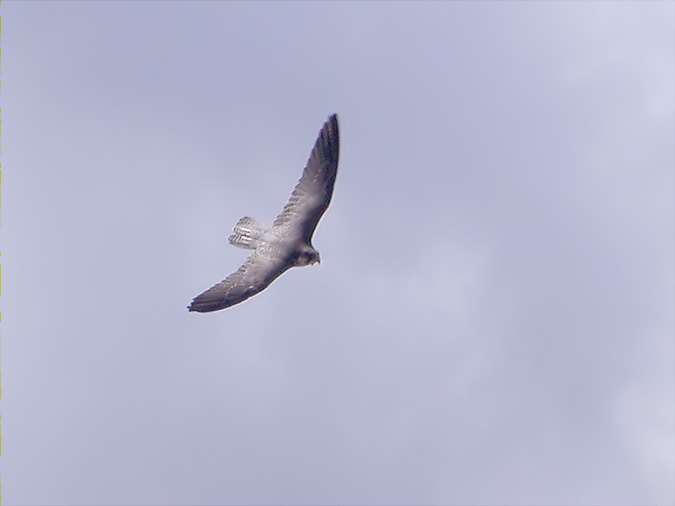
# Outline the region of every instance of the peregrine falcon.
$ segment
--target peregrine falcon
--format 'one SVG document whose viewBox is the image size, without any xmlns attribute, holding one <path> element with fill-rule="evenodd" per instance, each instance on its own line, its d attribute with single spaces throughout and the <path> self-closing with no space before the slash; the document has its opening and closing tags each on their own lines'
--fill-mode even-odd
<svg viewBox="0 0 675 506">
<path fill-rule="evenodd" d="M 320 255 L 310 241 L 319 221 L 330 204 L 337 173 L 339 153 L 339 133 L 337 115 L 333 114 L 323 125 L 303 172 L 286 205 L 269 228 L 246 216 L 237 222 L 229 239 L 231 245 L 253 251 L 242 266 L 223 280 L 194 298 L 188 307 L 189 311 L 212 312 L 235 305 L 259 293 L 288 269 L 320 263 Z"/>
</svg>

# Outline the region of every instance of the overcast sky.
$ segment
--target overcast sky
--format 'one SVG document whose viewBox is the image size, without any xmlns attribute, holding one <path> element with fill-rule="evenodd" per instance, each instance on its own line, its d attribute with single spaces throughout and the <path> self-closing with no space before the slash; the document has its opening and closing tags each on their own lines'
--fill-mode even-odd
<svg viewBox="0 0 675 506">
<path fill-rule="evenodd" d="M 348 3 L 11 2 L 3 2 L 3 206 L 2 226 L 3 498 L 10 505 L 289 504 L 633 505 L 675 504 L 675 3 L 546 2 Z M 319 267 L 292 270 L 256 298 L 216 314 L 193 314 L 185 309 L 191 298 L 237 268 L 246 255 L 225 242 L 233 224 L 244 214 L 269 223 L 287 200 L 323 122 L 333 112 L 339 113 L 343 145 L 334 199 L 313 240 L 323 259 Z"/>
</svg>

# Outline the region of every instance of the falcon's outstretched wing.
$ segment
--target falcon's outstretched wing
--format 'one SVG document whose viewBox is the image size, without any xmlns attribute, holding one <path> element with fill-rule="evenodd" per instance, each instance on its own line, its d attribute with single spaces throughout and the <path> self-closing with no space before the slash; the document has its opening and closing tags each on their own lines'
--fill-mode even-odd
<svg viewBox="0 0 675 506">
<path fill-rule="evenodd" d="M 287 204 L 274 221 L 273 226 L 289 236 L 300 238 L 309 242 L 316 227 L 321 217 L 328 207 L 331 200 L 338 167 L 339 151 L 339 133 L 337 115 L 333 114 L 324 125 L 317 139 L 301 178 L 292 193 Z"/>
<path fill-rule="evenodd" d="M 281 257 L 263 255 L 257 252 L 252 254 L 240 268 L 225 279 L 194 298 L 189 307 L 189 311 L 208 312 L 219 310 L 236 304 L 245 300 L 262 291 L 275 279 L 292 266 Z"/>
</svg>

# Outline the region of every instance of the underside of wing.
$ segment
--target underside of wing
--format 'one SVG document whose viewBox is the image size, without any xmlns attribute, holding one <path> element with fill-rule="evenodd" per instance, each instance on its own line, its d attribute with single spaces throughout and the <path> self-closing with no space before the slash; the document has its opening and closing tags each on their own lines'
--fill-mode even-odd
<svg viewBox="0 0 675 506">
<path fill-rule="evenodd" d="M 240 268 L 223 280 L 194 298 L 188 309 L 197 312 L 210 312 L 226 308 L 239 303 L 262 291 L 275 279 L 291 266 L 281 258 L 262 255 L 256 252 L 252 254 Z"/>
<path fill-rule="evenodd" d="M 286 234 L 295 235 L 309 241 L 321 217 L 330 204 L 337 172 L 339 156 L 339 132 L 337 116 L 333 114 L 324 125 L 317 139 L 301 178 L 292 193 L 287 204 L 272 225 L 278 229 L 283 228 Z"/>
</svg>

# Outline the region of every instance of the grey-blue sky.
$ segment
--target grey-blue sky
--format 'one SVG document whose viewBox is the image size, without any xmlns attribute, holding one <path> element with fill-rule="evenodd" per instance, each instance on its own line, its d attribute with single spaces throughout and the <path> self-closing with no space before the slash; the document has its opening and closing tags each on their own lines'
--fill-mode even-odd
<svg viewBox="0 0 675 506">
<path fill-rule="evenodd" d="M 674 502 L 674 259 L 675 6 L 668 3 L 263 4 L 150 2 L 6 2 L 4 71 L 6 199 L 4 215 L 6 422 L 5 493 L 8 504 L 210 504 L 247 503 L 638 504 Z M 340 114 L 344 146 L 334 202 L 315 236 L 322 267 L 291 272 L 250 302 L 215 315 L 189 315 L 184 307 L 193 295 L 237 267 L 243 256 L 224 241 L 233 223 L 244 213 L 269 221 L 281 207 L 300 173 L 320 124 L 332 111 Z"/>
</svg>

